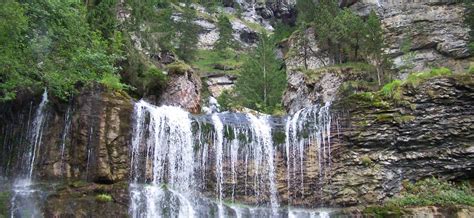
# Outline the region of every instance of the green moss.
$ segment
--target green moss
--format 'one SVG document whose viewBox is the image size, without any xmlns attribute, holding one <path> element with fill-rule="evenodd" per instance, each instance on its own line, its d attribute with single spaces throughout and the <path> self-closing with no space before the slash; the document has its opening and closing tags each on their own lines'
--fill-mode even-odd
<svg viewBox="0 0 474 218">
<path fill-rule="evenodd" d="M 373 162 L 371 158 L 367 155 L 365 155 L 360 158 L 361 163 L 365 166 L 370 166 Z"/>
<path fill-rule="evenodd" d="M 108 202 L 112 202 L 113 200 L 112 196 L 108 194 L 97 194 L 95 198 L 97 202 L 105 203 Z"/>
<path fill-rule="evenodd" d="M 363 214 L 372 217 L 381 218 L 389 216 L 393 216 L 398 217 L 402 215 L 403 213 L 401 209 L 401 208 L 393 206 L 368 206 L 370 207 L 366 207 L 363 211 Z"/>
<path fill-rule="evenodd" d="M 469 75 L 470 74 L 474 74 L 474 62 L 472 62 L 471 61 L 470 66 L 468 70 Z"/>
<path fill-rule="evenodd" d="M 72 182 L 69 184 L 72 188 L 80 188 L 88 185 L 89 184 L 85 181 L 81 180 L 77 180 Z"/>
<path fill-rule="evenodd" d="M 8 217 L 8 210 L 10 199 L 10 192 L 8 191 L 4 191 L 0 192 L 0 217 Z"/>
<path fill-rule="evenodd" d="M 192 69 L 190 66 L 185 63 L 181 61 L 176 61 L 166 66 L 167 69 L 169 74 L 184 74 L 187 72 L 191 71 Z"/>
<path fill-rule="evenodd" d="M 414 120 L 415 120 L 416 117 L 411 115 L 400 115 L 402 116 L 398 116 L 394 117 L 394 120 L 399 123 L 405 123 L 410 122 Z"/>
<path fill-rule="evenodd" d="M 279 145 L 285 143 L 286 137 L 285 133 L 281 131 L 274 131 L 273 134 L 273 140 L 275 143 L 275 145 Z"/>
</svg>

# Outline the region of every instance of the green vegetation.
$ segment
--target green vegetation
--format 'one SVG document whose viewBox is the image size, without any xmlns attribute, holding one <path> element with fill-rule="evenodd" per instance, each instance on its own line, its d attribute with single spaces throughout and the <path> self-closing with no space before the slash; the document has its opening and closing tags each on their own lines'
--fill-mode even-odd
<svg viewBox="0 0 474 218">
<path fill-rule="evenodd" d="M 186 61 L 190 61 L 195 58 L 198 42 L 198 26 L 193 22 L 196 16 L 195 11 L 191 6 L 190 3 L 186 3 L 186 5 L 183 11 L 181 20 L 177 22 L 177 30 L 179 33 L 177 39 L 177 47 L 176 52 L 179 57 Z"/>
<path fill-rule="evenodd" d="M 281 99 L 286 83 L 286 75 L 282 68 L 282 63 L 276 59 L 275 52 L 274 41 L 265 33 L 260 35 L 260 39 L 257 47 L 254 52 L 252 52 L 247 60 L 243 64 L 240 75 L 235 86 L 238 101 L 242 103 L 243 106 L 268 113 L 272 113 L 280 108 L 281 108 Z"/>
<path fill-rule="evenodd" d="M 436 68 L 426 72 L 413 73 L 409 75 L 405 82 L 414 86 L 416 86 L 427 79 L 439 76 L 445 76 L 452 75 L 452 71 L 450 69 L 444 68 Z"/>
<path fill-rule="evenodd" d="M 370 166 L 373 162 L 371 158 L 369 156 L 365 155 L 363 156 L 362 156 L 360 160 L 361 160 L 361 163 L 365 166 Z"/>
<path fill-rule="evenodd" d="M 97 194 L 95 198 L 97 202 L 105 203 L 108 202 L 112 202 L 113 200 L 112 196 L 108 194 Z"/>
<path fill-rule="evenodd" d="M 470 187 L 467 183 L 457 186 L 452 183 L 434 178 L 424 179 L 413 184 L 411 183 L 406 183 L 402 192 L 399 197 L 397 197 L 387 202 L 387 204 L 391 204 L 399 207 L 414 206 L 429 206 L 433 205 L 440 206 L 448 206 L 463 205 L 474 206 L 474 196 Z"/>
<path fill-rule="evenodd" d="M 105 74 L 109 77 L 117 76 L 117 68 L 113 65 L 120 57 L 120 53 L 116 49 L 121 48 L 114 43 L 118 41 L 119 35 L 114 33 L 111 40 L 105 39 L 88 25 L 86 18 L 86 12 L 81 4 L 76 1 L 30 1 L 26 3 L 21 3 L 11 0 L 0 2 L 0 15 L 2 19 L 0 23 L 0 43 L 2 47 L 0 54 L 0 100 L 12 100 L 20 89 L 27 89 L 40 90 L 45 86 L 52 95 L 65 99 L 77 92 L 77 87 L 85 86 L 92 82 L 101 80 Z"/>
<path fill-rule="evenodd" d="M 176 61 L 166 66 L 169 74 L 184 74 L 187 72 L 191 71 L 192 69 L 189 65 L 184 62 L 180 61 Z"/>
<path fill-rule="evenodd" d="M 236 48 L 237 46 L 237 41 L 236 43 L 232 35 L 233 30 L 232 26 L 228 17 L 221 14 L 218 18 L 217 26 L 219 30 L 219 38 L 215 44 L 214 48 L 219 51 L 225 56 L 226 56 L 226 52 L 225 54 L 226 49 L 231 48 Z"/>
<path fill-rule="evenodd" d="M 380 19 L 373 10 L 365 21 L 351 10 L 339 8 L 338 1 L 334 0 L 322 0 L 317 3 L 310 0 L 297 0 L 299 29 L 296 33 L 298 47 L 302 48 L 302 54 L 294 54 L 301 57 L 304 61 L 305 68 L 307 68 L 306 60 L 310 57 L 314 57 L 319 58 L 321 62 L 327 66 L 349 62 L 358 62 L 363 61 L 374 66 L 379 86 L 381 85 L 384 78 L 384 69 L 389 68 L 389 63 L 383 51 L 385 47 Z M 309 26 L 314 29 L 316 42 L 321 50 L 317 53 L 311 50 L 311 46 L 303 33 Z M 329 58 L 328 62 L 325 57 Z"/>
<path fill-rule="evenodd" d="M 1 191 L 0 194 L 0 218 L 5 217 L 5 218 L 9 216 L 8 211 L 8 209 L 10 201 L 10 192 L 6 191 Z"/>
<path fill-rule="evenodd" d="M 418 181 L 415 183 L 404 182 L 404 188 L 398 197 L 389 200 L 380 206 L 369 206 L 364 210 L 364 214 L 370 215 L 374 215 L 377 217 L 383 217 L 389 215 L 399 215 L 403 214 L 403 209 L 408 207 L 427 206 L 439 206 L 443 207 L 465 205 L 470 206 L 474 206 L 474 196 L 471 188 L 467 182 L 460 185 L 456 185 L 450 182 L 449 182 L 434 178 L 430 178 Z"/>
<path fill-rule="evenodd" d="M 191 65 L 196 68 L 199 72 L 203 73 L 218 72 L 229 74 L 239 74 L 239 71 L 243 63 L 246 58 L 246 53 L 237 51 L 231 49 L 227 49 L 223 51 L 211 50 L 198 50 L 197 52 L 196 59 L 191 62 Z"/>
</svg>

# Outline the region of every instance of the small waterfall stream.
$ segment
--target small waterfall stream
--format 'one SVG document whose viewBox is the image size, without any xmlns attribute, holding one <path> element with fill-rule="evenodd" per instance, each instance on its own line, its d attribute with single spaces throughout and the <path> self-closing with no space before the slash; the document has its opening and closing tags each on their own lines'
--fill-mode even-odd
<svg viewBox="0 0 474 218">
<path fill-rule="evenodd" d="M 21 166 L 20 172 L 13 185 L 13 191 L 11 201 L 11 217 L 41 217 L 41 214 L 37 207 L 35 200 L 35 195 L 37 191 L 34 187 L 33 180 L 35 163 L 37 156 L 40 152 L 43 132 L 46 122 L 48 95 L 46 89 L 42 95 L 42 99 L 34 115 L 33 120 L 28 131 L 28 144 L 29 142 L 28 150 L 23 158 L 25 164 Z"/>
</svg>

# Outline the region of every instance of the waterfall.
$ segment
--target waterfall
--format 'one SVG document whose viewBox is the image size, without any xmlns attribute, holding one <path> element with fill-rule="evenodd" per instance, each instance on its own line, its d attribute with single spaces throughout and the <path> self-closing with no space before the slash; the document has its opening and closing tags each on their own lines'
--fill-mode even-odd
<svg viewBox="0 0 474 218">
<path fill-rule="evenodd" d="M 28 157 L 29 163 L 27 180 L 31 181 L 32 175 L 33 175 L 34 165 L 37 153 L 39 153 L 40 148 L 41 144 L 43 127 L 44 127 L 46 112 L 46 105 L 48 102 L 48 95 L 46 89 L 42 95 L 42 99 L 36 111 L 34 119 L 32 125 L 32 130 L 30 133 L 29 141 L 31 146 L 30 151 L 28 154 Z"/>
<path fill-rule="evenodd" d="M 223 217 L 225 216 L 223 207 L 222 203 L 223 195 L 222 191 L 223 187 L 224 176 L 223 171 L 223 153 L 224 131 L 223 133 L 224 127 L 221 120 L 218 115 L 214 113 L 211 118 L 214 126 L 215 131 L 214 142 L 216 161 L 216 167 L 215 165 L 216 171 L 216 180 L 218 192 L 218 197 L 219 203 L 218 207 L 219 213 L 219 217 Z"/>
<path fill-rule="evenodd" d="M 331 165 L 331 149 L 330 136 L 331 118 L 329 110 L 330 108 L 330 102 L 326 102 L 323 106 L 316 105 L 299 110 L 294 115 L 287 118 L 285 126 L 285 134 L 286 138 L 285 143 L 285 149 L 287 169 L 287 184 L 289 201 L 296 196 L 292 195 L 291 190 L 300 191 L 302 196 L 304 193 L 305 150 L 310 146 L 315 146 L 316 148 L 318 163 L 319 178 L 321 182 L 324 177 L 327 170 Z M 299 173 L 299 185 L 292 184 L 292 180 L 298 177 Z"/>
<path fill-rule="evenodd" d="M 180 108 L 167 106 L 157 107 L 150 104 L 142 100 L 135 104 L 135 124 L 132 139 L 132 164 L 130 193 L 132 202 L 130 212 L 133 217 L 156 217 L 165 216 L 194 217 L 194 212 L 191 201 L 186 194 L 191 191 L 194 185 L 194 159 L 193 155 L 194 149 L 191 127 L 191 120 L 188 113 Z M 142 186 L 138 184 L 148 182 L 151 184 Z M 165 210 L 165 208 L 179 208 L 176 210 Z"/>
<path fill-rule="evenodd" d="M 72 121 L 71 119 L 72 107 L 70 103 L 66 111 L 64 122 L 64 127 L 61 139 L 61 144 L 60 148 L 61 148 L 60 152 L 61 158 L 60 156 L 61 166 L 61 174 L 64 176 L 66 172 L 65 171 L 65 154 L 67 137 L 69 133 Z"/>
<path fill-rule="evenodd" d="M 267 115 L 256 115 L 249 113 L 232 113 L 226 112 L 203 115 L 192 115 L 180 108 L 168 106 L 154 106 L 142 100 L 134 105 L 134 123 L 130 151 L 131 155 L 130 214 L 134 217 L 202 217 L 215 212 L 216 217 L 236 216 L 240 217 L 279 216 L 285 212 L 279 206 L 276 156 L 279 151 L 273 138 L 277 132 L 274 128 L 283 128 L 286 138 L 284 144 L 283 152 L 286 163 L 286 172 L 289 198 L 298 198 L 294 193 L 303 193 L 307 187 L 305 181 L 307 163 L 315 165 L 321 182 L 330 166 L 331 147 L 330 138 L 331 117 L 329 111 L 330 103 L 321 106 L 317 105 L 300 110 L 285 120 Z M 251 196 L 257 207 L 243 208 L 225 203 L 227 198 L 233 202 L 243 194 Z M 316 151 L 314 162 L 308 163 L 308 151 L 312 152 Z M 309 214 L 308 211 L 295 211 L 291 214 Z M 211 197 L 217 200 L 202 200 Z M 266 204 L 271 207 L 260 207 Z M 319 217 L 325 215 L 318 212 Z M 203 209 L 205 203 L 207 209 Z"/>
<path fill-rule="evenodd" d="M 28 130 L 28 140 L 29 144 L 25 159 L 26 161 L 25 168 L 21 169 L 22 174 L 17 178 L 13 186 L 13 195 L 11 199 L 11 217 L 39 217 L 41 216 L 36 205 L 35 196 L 36 191 L 32 186 L 32 181 L 36 157 L 40 152 L 43 131 L 46 121 L 46 108 L 48 101 L 48 95 L 46 89 L 42 95 L 42 99 L 34 115 L 30 130 Z"/>
<path fill-rule="evenodd" d="M 270 127 L 267 116 L 262 116 L 258 118 L 252 114 L 248 114 L 248 119 L 249 119 L 252 137 L 252 143 L 250 143 L 249 148 L 253 156 L 254 166 L 255 172 L 254 183 L 256 191 L 257 198 L 259 199 L 260 192 L 263 186 L 268 182 L 269 187 L 270 201 L 272 209 L 275 213 L 278 206 L 277 194 L 275 178 L 274 153 L 271 125 Z M 266 178 L 261 178 L 265 175 L 261 170 L 266 172 Z"/>
</svg>

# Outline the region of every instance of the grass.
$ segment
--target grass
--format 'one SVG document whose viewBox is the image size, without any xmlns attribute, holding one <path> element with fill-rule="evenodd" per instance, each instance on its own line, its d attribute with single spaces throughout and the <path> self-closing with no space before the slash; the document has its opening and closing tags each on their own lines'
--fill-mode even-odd
<svg viewBox="0 0 474 218">
<path fill-rule="evenodd" d="M 443 68 L 435 68 L 430 71 L 415 73 L 413 73 L 409 75 L 404 83 L 414 85 L 412 86 L 416 86 L 422 82 L 428 79 L 439 76 L 447 76 L 452 75 L 452 71 L 450 69 L 442 67 Z"/>
<path fill-rule="evenodd" d="M 415 183 L 404 182 L 404 188 L 398 197 L 392 198 L 382 205 L 376 206 L 369 206 L 364 209 L 364 214 L 376 217 L 396 216 L 400 216 L 403 214 L 404 208 L 413 207 L 434 206 L 443 207 L 462 206 L 460 205 L 474 206 L 474 196 L 470 187 L 467 183 L 457 186 L 450 182 L 434 178 L 427 178 L 429 179 L 421 180 Z"/>
<path fill-rule="evenodd" d="M 187 72 L 192 70 L 190 66 L 187 64 L 181 61 L 176 61 L 166 66 L 167 70 L 169 74 L 184 74 Z"/>
<path fill-rule="evenodd" d="M 400 207 L 415 206 L 452 206 L 461 205 L 474 206 L 474 195 L 468 183 L 457 186 L 450 182 L 441 180 L 434 178 L 431 178 L 423 180 L 414 183 L 404 183 L 404 189 L 399 197 L 393 199 L 387 202 L 387 204 Z"/>
<path fill-rule="evenodd" d="M 194 68 L 198 69 L 199 72 L 204 73 L 216 72 L 230 74 L 239 74 L 239 69 L 243 63 L 245 59 L 245 54 L 232 50 L 228 50 L 223 53 L 218 51 L 212 50 L 198 50 L 195 60 L 191 64 Z M 216 65 L 221 65 L 223 68 L 228 67 L 230 70 L 216 69 Z"/>
<path fill-rule="evenodd" d="M 108 194 L 97 194 L 95 198 L 97 202 L 100 202 L 104 203 L 108 202 L 112 202 L 113 200 L 112 196 Z"/>
</svg>

